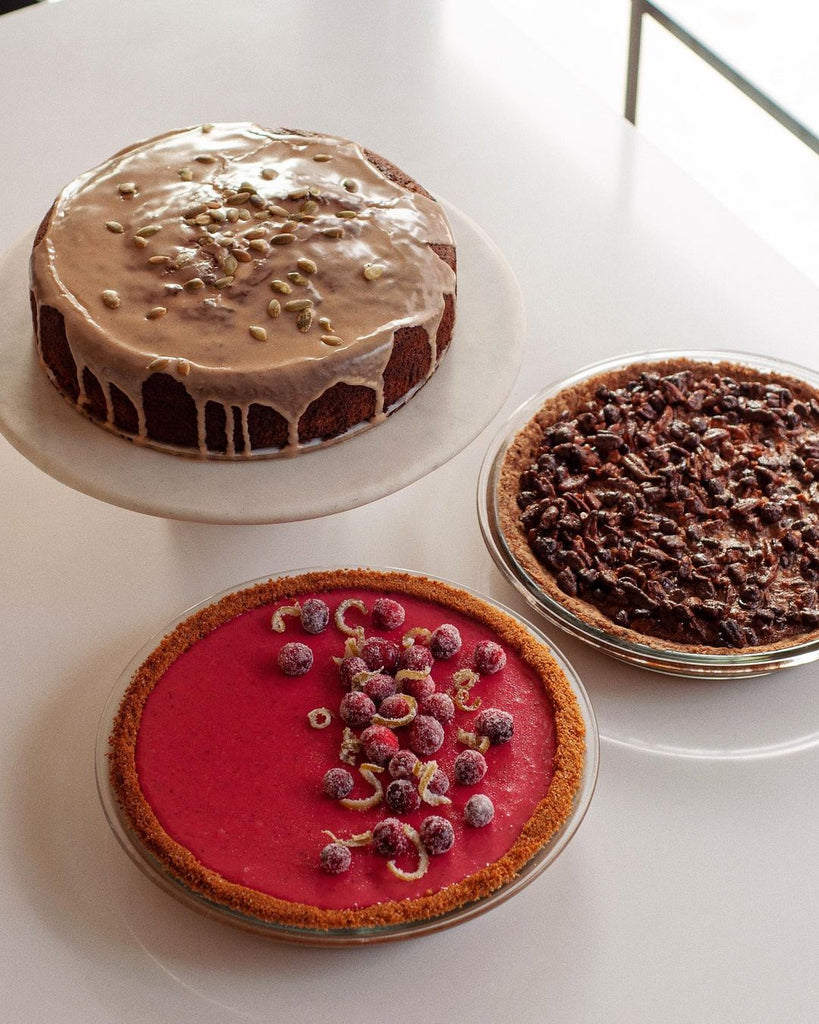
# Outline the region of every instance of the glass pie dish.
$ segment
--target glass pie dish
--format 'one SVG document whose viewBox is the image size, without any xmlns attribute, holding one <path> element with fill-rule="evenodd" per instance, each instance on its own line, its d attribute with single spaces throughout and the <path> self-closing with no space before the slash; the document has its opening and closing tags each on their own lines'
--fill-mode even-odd
<svg viewBox="0 0 819 1024">
<path fill-rule="evenodd" d="M 121 673 L 102 713 L 96 744 L 96 771 L 97 787 L 104 813 L 118 843 L 142 872 L 161 889 L 189 907 L 212 918 L 281 941 L 320 946 L 351 946 L 398 940 L 427 934 L 467 921 L 495 907 L 527 886 L 550 866 L 572 838 L 586 813 L 594 790 L 598 770 L 599 742 L 595 716 L 581 681 L 559 650 L 534 626 L 496 602 L 459 585 L 457 591 L 509 618 L 528 640 L 545 649 L 570 694 L 583 730 L 585 749 L 569 811 L 544 844 L 500 888 L 434 916 L 366 927 L 310 927 L 261 918 L 198 892 L 152 850 L 123 808 L 121 796 L 112 782 L 112 740 L 125 698 L 141 671 L 156 656 L 164 641 L 200 613 L 209 614 L 219 602 L 230 602 L 254 590 L 305 575 L 359 573 L 385 574 L 385 578 L 420 580 L 435 587 L 454 587 L 443 580 L 400 570 L 309 569 L 259 579 L 217 594 L 186 611 L 143 646 Z M 267 635 L 271 638 L 269 602 L 252 608 L 252 613 L 266 611 Z"/>
<path fill-rule="evenodd" d="M 768 357 L 734 351 L 661 352 L 628 354 L 588 366 L 562 380 L 550 384 L 520 406 L 495 436 L 484 458 L 478 480 L 477 500 L 480 528 L 489 553 L 504 577 L 540 616 L 591 647 L 628 664 L 670 675 L 716 679 L 756 676 L 819 659 L 819 640 L 815 627 L 796 638 L 769 645 L 719 649 L 663 642 L 629 629 L 606 628 L 605 616 L 577 614 L 580 603 L 561 599 L 557 585 L 551 593 L 522 562 L 502 524 L 500 484 L 505 462 L 522 431 L 532 425 L 545 404 L 565 392 L 574 392 L 592 379 L 616 374 L 638 364 L 641 372 L 657 364 L 721 364 L 773 374 L 819 392 L 819 375 L 806 368 Z M 536 561 L 530 550 L 523 557 Z"/>
</svg>

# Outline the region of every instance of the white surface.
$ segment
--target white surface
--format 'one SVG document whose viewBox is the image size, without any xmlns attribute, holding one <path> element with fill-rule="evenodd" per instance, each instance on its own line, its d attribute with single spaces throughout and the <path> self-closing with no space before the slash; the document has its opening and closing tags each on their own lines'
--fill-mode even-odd
<svg viewBox="0 0 819 1024">
<path fill-rule="evenodd" d="M 447 465 L 372 505 L 308 523 L 242 527 L 186 523 L 143 516 L 96 501 L 53 480 L 0 440 L 3 665 L 0 728 L 0 870 L 4 895 L 0 943 L 2 1017 L 17 1024 L 216 1024 L 256 1021 L 470 1024 L 501 1018 L 515 1024 L 658 1024 L 815 1024 L 817 1002 L 817 882 L 819 751 L 815 746 L 749 759 L 662 756 L 604 740 L 597 791 L 583 826 L 554 866 L 524 892 L 481 919 L 411 944 L 360 951 L 289 950 L 202 920 L 174 903 L 141 876 L 109 834 L 94 788 L 93 755 L 97 720 L 118 671 L 144 640 L 183 607 L 243 579 L 315 562 L 393 564 L 454 578 L 525 612 L 483 548 L 473 504 L 478 470 L 492 426 Z M 36 220 L 64 182 L 120 145 L 175 125 L 233 117 L 337 131 L 383 152 L 472 217 L 499 244 L 521 283 L 527 307 L 527 351 L 505 414 L 550 380 L 618 352 L 677 347 L 743 348 L 814 366 L 818 291 L 481 2 L 302 1 L 296 21 L 292 4 L 238 0 L 224 5 L 146 0 L 139 5 L 66 0 L 0 18 L 2 252 Z M 602 657 L 556 636 L 588 688 L 604 736 L 624 726 L 654 741 L 659 726 L 682 741 L 731 727 L 754 745 L 761 729 L 788 739 L 809 728 L 788 700 L 815 685 L 815 668 L 751 681 L 747 703 L 737 685 L 674 683 Z"/>
<path fill-rule="evenodd" d="M 32 462 L 58 480 L 89 495 L 130 510 L 175 519 L 224 524 L 277 523 L 307 520 L 358 507 L 394 492 L 447 462 L 479 434 L 505 401 L 515 381 L 523 355 L 524 319 L 520 290 L 502 255 L 477 226 L 447 203 L 458 252 L 459 275 L 455 335 L 439 369 L 425 386 L 401 409 L 375 428 L 300 456 L 227 462 L 201 461 L 137 446 L 91 423 L 58 394 L 40 366 L 34 350 L 27 287 L 27 267 L 33 234 L 25 237 L 0 258 L 0 280 L 6 280 L 10 295 L 0 334 L 0 431 Z M 484 302 L 490 292 L 494 302 Z"/>
</svg>

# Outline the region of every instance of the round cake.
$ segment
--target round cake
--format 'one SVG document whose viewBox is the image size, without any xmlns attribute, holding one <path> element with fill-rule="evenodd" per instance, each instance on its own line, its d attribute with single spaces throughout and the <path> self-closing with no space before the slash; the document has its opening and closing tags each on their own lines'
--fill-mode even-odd
<svg viewBox="0 0 819 1024">
<path fill-rule="evenodd" d="M 634 364 L 591 376 L 549 398 L 506 451 L 498 483 L 499 518 L 505 539 L 516 560 L 547 594 L 585 622 L 628 641 L 676 650 L 734 653 L 775 650 L 819 637 L 819 394 L 805 380 L 736 363 L 679 359 Z"/>
<path fill-rule="evenodd" d="M 450 343 L 455 318 L 456 250 L 444 210 L 417 182 L 384 158 L 342 138 L 291 130 L 270 131 L 251 124 L 215 124 L 174 131 L 134 145 L 69 184 L 55 201 L 36 235 L 31 258 L 31 302 L 38 354 L 52 382 L 69 401 L 95 422 L 138 443 L 208 458 L 243 458 L 306 450 L 377 423 L 408 400 L 433 375 Z"/>
<path fill-rule="evenodd" d="M 132 676 L 118 710 L 109 739 L 110 782 L 128 827 L 139 843 L 184 888 L 250 919 L 321 932 L 395 925 L 428 920 L 486 896 L 513 880 L 570 816 L 584 767 L 585 725 L 574 691 L 548 649 L 509 614 L 454 586 L 406 573 L 345 569 L 307 573 L 248 586 L 196 611 L 164 638 Z"/>
</svg>

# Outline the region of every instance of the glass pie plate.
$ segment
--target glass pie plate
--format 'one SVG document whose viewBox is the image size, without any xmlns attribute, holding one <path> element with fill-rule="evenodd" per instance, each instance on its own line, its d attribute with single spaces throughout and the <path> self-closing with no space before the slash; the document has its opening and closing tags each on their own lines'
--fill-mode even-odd
<svg viewBox="0 0 819 1024">
<path fill-rule="evenodd" d="M 682 651 L 633 639 L 635 632 L 628 639 L 586 621 L 544 590 L 516 557 L 501 527 L 498 490 L 501 471 L 506 455 L 518 434 L 536 415 L 548 399 L 593 377 L 625 368 L 632 364 L 649 364 L 672 360 L 712 363 L 724 362 L 769 372 L 803 381 L 819 391 L 819 375 L 807 368 L 772 358 L 743 352 L 702 350 L 693 352 L 667 351 L 627 354 L 584 367 L 569 377 L 552 383 L 521 405 L 511 416 L 492 441 L 483 461 L 478 480 L 477 501 L 479 522 L 484 541 L 492 558 L 504 577 L 538 614 L 573 637 L 618 660 L 639 667 L 674 676 L 717 679 L 758 676 L 816 660 L 819 656 L 819 639 L 782 645 L 775 648 L 718 652 Z"/>
<path fill-rule="evenodd" d="M 309 568 L 265 576 L 218 593 L 185 611 L 143 645 L 121 673 L 105 705 L 98 728 L 95 757 L 97 789 L 105 816 L 117 841 L 137 867 L 164 892 L 205 916 L 256 934 L 284 942 L 325 947 L 347 947 L 401 940 L 432 933 L 472 919 L 499 905 L 525 888 L 545 871 L 565 848 L 581 823 L 591 800 L 596 783 L 599 757 L 599 736 L 595 717 L 588 697 L 579 677 L 563 655 L 539 629 L 502 605 L 460 584 L 455 585 L 461 590 L 508 614 L 539 643 L 546 646 L 564 675 L 575 697 L 585 728 L 585 755 L 581 777 L 569 814 L 560 827 L 508 883 L 490 894 L 432 918 L 374 927 L 323 930 L 290 926 L 253 917 L 210 900 L 189 888 L 148 851 L 130 825 L 120 805 L 109 778 L 109 740 L 120 703 L 136 671 L 163 638 L 192 614 L 225 597 L 280 576 L 289 577 L 320 570 Z M 448 582 L 424 573 L 424 579 L 442 583 Z M 420 575 L 401 569 L 403 575 Z"/>
</svg>

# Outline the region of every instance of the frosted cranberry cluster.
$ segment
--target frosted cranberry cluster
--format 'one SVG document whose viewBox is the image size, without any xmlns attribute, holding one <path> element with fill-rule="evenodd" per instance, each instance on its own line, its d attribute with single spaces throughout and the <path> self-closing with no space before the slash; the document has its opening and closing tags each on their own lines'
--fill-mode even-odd
<svg viewBox="0 0 819 1024">
<path fill-rule="evenodd" d="M 336 765 L 328 767 L 320 783 L 323 794 L 353 812 L 382 808 L 386 815 L 370 830 L 344 838 L 325 830 L 331 841 L 320 850 L 319 864 L 328 874 L 341 874 L 350 868 L 353 848 L 367 846 L 386 859 L 389 870 L 399 878 L 416 879 L 426 872 L 430 856 L 444 855 L 455 845 L 455 829 L 447 814 L 453 803 L 446 794 L 452 785 L 470 787 L 478 785 L 490 770 L 486 755 L 491 746 L 511 742 L 514 732 L 513 716 L 501 708 L 479 708 L 481 701 L 470 692 L 482 676 L 502 671 L 507 657 L 501 645 L 489 639 L 479 641 L 471 655 L 471 668 L 450 671 L 447 688 L 439 689 L 432 673 L 459 653 L 463 642 L 458 628 L 448 622 L 431 629 L 408 627 L 399 642 L 375 635 L 367 636 L 363 625 L 349 625 L 346 614 L 354 610 L 357 619 L 368 616 L 374 628 L 390 632 L 405 626 L 406 611 L 399 601 L 379 596 L 369 611 L 362 600 L 345 599 L 332 611 L 319 597 L 277 609 L 273 616 L 273 630 L 285 633 L 287 617 L 298 617 L 304 633 L 319 634 L 331 625 L 346 639 L 335 662 L 344 692 L 336 709 L 312 709 L 307 717 L 314 728 L 325 729 L 337 714 L 342 723 L 342 737 Z M 314 656 L 308 642 L 290 641 L 282 645 L 276 658 L 281 671 L 288 676 L 302 676 L 313 668 Z M 487 826 L 496 812 L 489 796 L 477 792 L 464 804 L 463 822 L 474 829 Z M 448 730 L 457 730 L 456 739 L 463 746 L 452 767 L 453 780 L 433 757 L 444 744 Z M 436 810 L 422 820 L 417 830 L 401 818 L 424 807 Z M 408 872 L 398 866 L 395 859 L 414 851 L 419 861 L 416 871 Z M 457 711 L 477 712 L 468 731 L 456 725 Z M 365 797 L 352 797 L 358 780 L 371 789 Z"/>
</svg>

